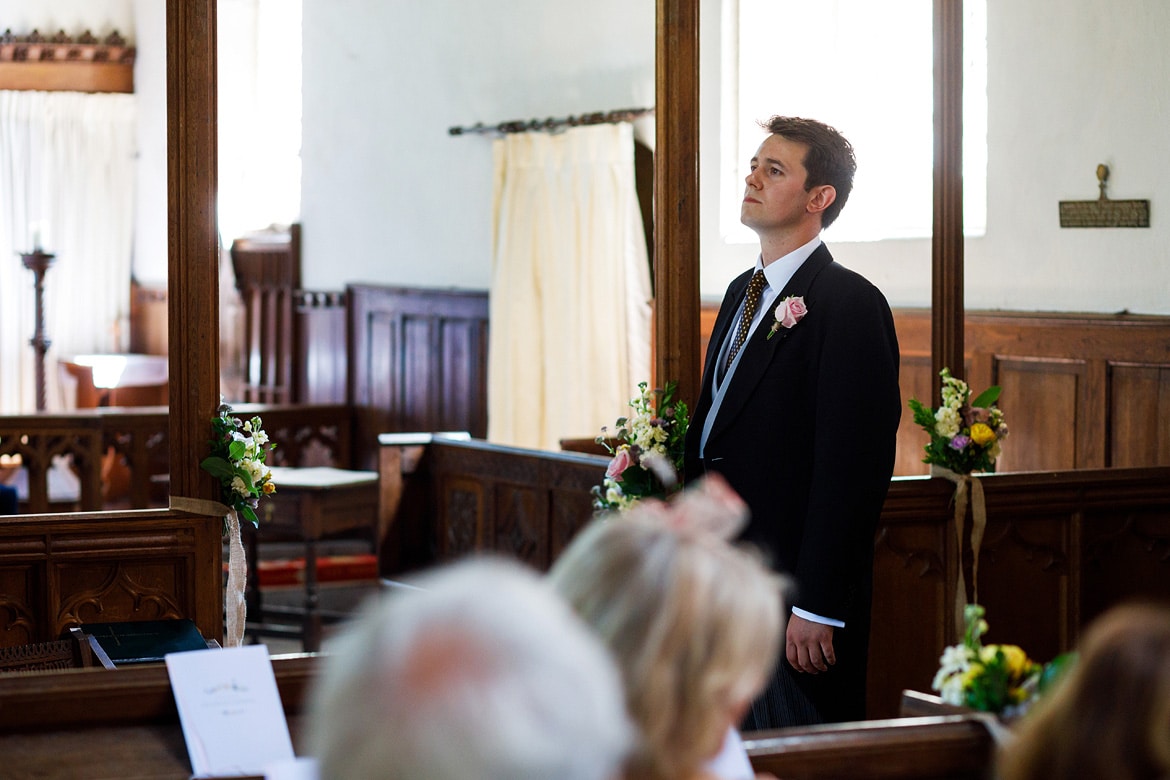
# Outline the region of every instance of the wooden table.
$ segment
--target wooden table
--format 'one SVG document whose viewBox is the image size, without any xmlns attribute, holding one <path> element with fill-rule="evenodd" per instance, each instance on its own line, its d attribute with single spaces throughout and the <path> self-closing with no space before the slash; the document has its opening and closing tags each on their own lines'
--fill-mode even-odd
<svg viewBox="0 0 1170 780">
<path fill-rule="evenodd" d="M 256 636 L 289 636 L 301 638 L 305 652 L 314 652 L 320 649 L 323 617 L 319 608 L 317 543 L 323 539 L 359 532 L 368 537 L 375 553 L 379 542 L 379 481 L 377 472 L 348 470 L 325 467 L 301 468 L 273 467 L 273 480 L 277 487 L 277 493 L 262 500 L 260 508 L 260 525 L 257 530 L 247 523 L 243 524 L 247 547 L 248 577 L 247 591 L 248 617 L 247 633 Z M 258 542 L 300 540 L 304 542 L 305 569 L 304 584 L 304 604 L 302 608 L 263 607 L 258 576 Z M 276 615 L 286 615 L 300 618 L 300 629 L 279 625 L 265 620 Z"/>
</svg>

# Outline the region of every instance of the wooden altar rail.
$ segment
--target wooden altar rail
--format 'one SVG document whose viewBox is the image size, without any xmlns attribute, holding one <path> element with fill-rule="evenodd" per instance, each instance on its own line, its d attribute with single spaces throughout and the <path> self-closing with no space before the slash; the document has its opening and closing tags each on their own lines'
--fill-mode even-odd
<svg viewBox="0 0 1170 780">
<path fill-rule="evenodd" d="M 28 497 L 22 510 L 27 513 L 159 507 L 166 505 L 166 475 L 168 471 L 168 417 L 166 407 L 129 407 L 82 410 L 59 415 L 0 416 L 0 456 L 19 456 L 19 464 L 28 472 Z M 278 444 L 269 461 L 270 465 L 350 467 L 354 460 L 351 410 L 345 405 L 295 405 L 273 406 L 241 403 L 233 408 L 238 417 L 260 415 L 269 438 Z M 79 484 L 77 496 L 55 502 L 49 492 L 50 474 L 55 459 L 65 457 Z M 121 471 L 126 495 L 110 496 L 110 470 Z M 14 465 L 0 466 L 1 481 Z"/>
<path fill-rule="evenodd" d="M 978 600 L 988 609 L 988 641 L 1018 644 L 1040 662 L 1074 647 L 1082 626 L 1114 603 L 1137 596 L 1170 599 L 1170 467 L 1001 474 L 978 477 L 986 488 L 988 524 L 979 559 Z M 398 508 L 390 534 L 397 559 L 383 571 L 406 571 L 483 550 L 505 553 L 544 570 L 592 515 L 590 489 L 604 476 L 605 457 L 504 448 L 478 440 L 399 443 L 400 437 L 383 436 L 381 475 L 385 501 Z M 875 539 L 873 627 L 869 671 L 869 718 L 896 717 L 903 689 L 928 689 L 944 647 L 959 641 L 955 624 L 956 582 L 961 560 L 967 573 L 968 599 L 972 581 L 969 518 L 963 546 L 959 546 L 953 521 L 953 485 L 939 478 L 894 478 Z"/>
</svg>

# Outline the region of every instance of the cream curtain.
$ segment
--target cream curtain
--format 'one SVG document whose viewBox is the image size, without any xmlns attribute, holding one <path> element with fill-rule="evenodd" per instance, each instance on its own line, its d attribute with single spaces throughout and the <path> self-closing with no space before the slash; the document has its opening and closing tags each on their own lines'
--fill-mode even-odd
<svg viewBox="0 0 1170 780">
<path fill-rule="evenodd" d="M 559 133 L 538 132 L 511 134 L 495 141 L 495 228 L 490 310 L 488 439 L 502 444 L 556 450 L 561 438 L 591 437 L 629 411 L 628 401 L 637 394 L 637 382 L 650 380 L 650 279 L 647 254 L 635 187 L 633 129 L 629 123 L 575 127 Z"/>
<path fill-rule="evenodd" d="M 57 359 L 76 354 L 125 351 L 127 347 L 134 212 L 135 166 L 135 101 L 133 95 L 60 92 L 0 91 L 0 382 L 0 414 L 28 413 L 35 410 L 34 354 L 29 342 L 34 332 L 34 275 L 24 267 L 16 253 L 31 250 L 38 225 L 44 249 L 56 255 L 55 265 L 47 272 L 45 286 L 46 337 L 52 342 L 46 357 L 47 408 L 60 410 L 64 400 L 57 386 Z"/>
</svg>

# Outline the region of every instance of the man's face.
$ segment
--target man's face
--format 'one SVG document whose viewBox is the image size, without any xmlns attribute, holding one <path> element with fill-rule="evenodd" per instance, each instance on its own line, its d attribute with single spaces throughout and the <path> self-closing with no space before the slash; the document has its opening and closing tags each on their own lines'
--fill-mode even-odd
<svg viewBox="0 0 1170 780">
<path fill-rule="evenodd" d="M 758 233 L 793 227 L 810 217 L 809 206 L 819 188 L 814 188 L 813 192 L 805 192 L 807 173 L 803 163 L 808 148 L 806 144 L 792 141 L 778 135 L 770 135 L 763 141 L 750 165 L 751 169 L 745 180 L 746 186 L 741 208 L 741 222 Z"/>
</svg>

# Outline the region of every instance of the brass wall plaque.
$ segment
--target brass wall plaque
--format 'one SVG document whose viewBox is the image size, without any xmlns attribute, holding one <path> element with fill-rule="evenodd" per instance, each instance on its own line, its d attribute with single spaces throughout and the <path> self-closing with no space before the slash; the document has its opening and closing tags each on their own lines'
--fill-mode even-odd
<svg viewBox="0 0 1170 780">
<path fill-rule="evenodd" d="M 1109 170 L 1107 166 L 1102 164 L 1097 166 L 1097 175 L 1099 182 L 1100 199 L 1093 201 L 1059 201 L 1060 226 L 1073 228 L 1082 227 L 1149 227 L 1149 200 L 1109 200 L 1105 191 Z"/>
</svg>

